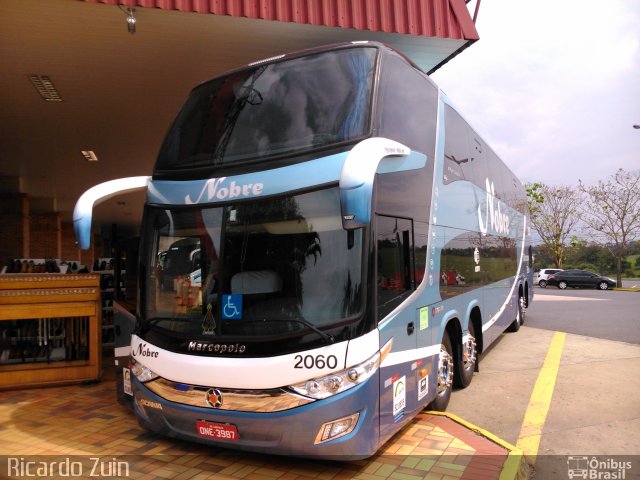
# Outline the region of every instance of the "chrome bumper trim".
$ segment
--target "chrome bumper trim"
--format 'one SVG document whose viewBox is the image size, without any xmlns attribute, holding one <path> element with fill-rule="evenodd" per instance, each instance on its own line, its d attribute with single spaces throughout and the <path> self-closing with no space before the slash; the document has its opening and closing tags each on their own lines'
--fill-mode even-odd
<svg viewBox="0 0 640 480">
<path fill-rule="evenodd" d="M 313 402 L 314 400 L 280 388 L 264 390 L 249 390 L 229 389 L 205 386 L 180 384 L 161 378 L 144 383 L 145 387 L 164 399 L 173 402 L 209 409 L 249 412 L 274 412 L 292 409 Z M 221 404 L 214 408 L 207 400 L 209 391 L 214 389 L 221 395 Z"/>
</svg>

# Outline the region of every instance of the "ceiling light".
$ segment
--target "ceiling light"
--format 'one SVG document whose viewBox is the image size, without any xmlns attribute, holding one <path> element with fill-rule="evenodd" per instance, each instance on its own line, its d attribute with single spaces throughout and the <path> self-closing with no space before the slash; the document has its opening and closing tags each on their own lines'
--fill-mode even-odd
<svg viewBox="0 0 640 480">
<path fill-rule="evenodd" d="M 83 150 L 81 152 L 84 157 L 87 161 L 93 162 L 97 162 L 98 158 L 94 151 L 90 150 Z"/>
<path fill-rule="evenodd" d="M 127 21 L 127 29 L 130 34 L 132 34 L 136 33 L 136 23 L 137 21 L 134 15 L 135 11 L 135 9 L 129 8 L 123 8 L 123 6 L 119 5 L 119 7 L 127 16 L 126 23 Z"/>
<path fill-rule="evenodd" d="M 135 17 L 131 14 L 127 16 L 127 24 L 128 32 L 132 34 L 136 32 L 136 21 Z"/>
<path fill-rule="evenodd" d="M 38 92 L 45 101 L 54 102 L 61 102 L 63 101 L 59 93 L 49 77 L 44 75 L 39 75 L 31 74 L 33 75 L 28 75 L 28 77 Z"/>
</svg>

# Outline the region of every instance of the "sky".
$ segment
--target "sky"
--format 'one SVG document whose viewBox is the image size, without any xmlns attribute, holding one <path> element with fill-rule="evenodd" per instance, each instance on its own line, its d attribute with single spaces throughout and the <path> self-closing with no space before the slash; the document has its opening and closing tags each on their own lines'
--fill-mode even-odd
<svg viewBox="0 0 640 480">
<path fill-rule="evenodd" d="M 640 129 L 633 129 L 634 124 L 640 125 L 640 0 L 482 0 L 476 25 L 481 39 L 431 75 L 466 119 L 523 182 L 541 182 L 551 185 L 578 185 L 579 179 L 589 186 L 607 180 L 620 168 L 630 171 L 640 169 Z M 468 6 L 473 14 L 474 0 Z"/>
</svg>

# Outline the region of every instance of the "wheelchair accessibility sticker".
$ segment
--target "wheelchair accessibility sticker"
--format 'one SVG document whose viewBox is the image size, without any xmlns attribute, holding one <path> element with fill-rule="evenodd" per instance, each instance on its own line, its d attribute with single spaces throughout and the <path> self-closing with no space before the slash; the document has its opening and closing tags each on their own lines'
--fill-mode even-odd
<svg viewBox="0 0 640 480">
<path fill-rule="evenodd" d="M 242 318 L 242 294 L 223 294 L 222 297 L 223 304 L 222 307 L 222 318 L 226 320 L 238 320 Z"/>
</svg>

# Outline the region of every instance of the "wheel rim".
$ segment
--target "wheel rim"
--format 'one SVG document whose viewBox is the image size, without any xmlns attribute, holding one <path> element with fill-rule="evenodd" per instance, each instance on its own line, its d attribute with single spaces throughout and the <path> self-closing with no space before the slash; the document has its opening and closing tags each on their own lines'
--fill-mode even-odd
<svg viewBox="0 0 640 480">
<path fill-rule="evenodd" d="M 566 282 L 560 282 L 558 285 L 559 288 L 562 289 L 566 289 L 567 285 Z"/>
<path fill-rule="evenodd" d="M 525 299 L 522 295 L 521 297 L 520 295 L 519 300 L 518 319 L 520 324 L 523 324 L 524 322 L 525 317 L 526 313 L 526 304 Z"/>
<path fill-rule="evenodd" d="M 453 359 L 442 343 L 439 357 L 438 376 L 438 380 L 437 395 L 444 395 L 451 387 L 453 380 Z"/>
<path fill-rule="evenodd" d="M 608 287 L 607 283 L 603 282 L 601 282 L 599 286 L 600 289 L 603 290 L 607 290 L 608 288 Z"/>
<path fill-rule="evenodd" d="M 539 283 L 539 287 L 544 288 L 546 287 L 547 283 L 546 281 L 542 280 Z"/>
<path fill-rule="evenodd" d="M 474 369 L 477 356 L 476 340 L 474 336 L 470 333 L 467 341 L 464 346 L 463 359 L 463 368 L 467 371 Z"/>
</svg>

